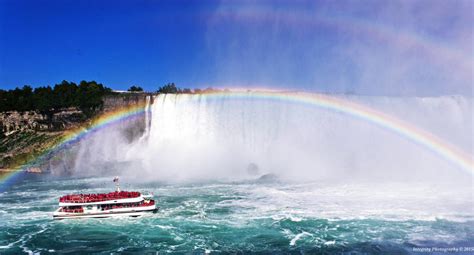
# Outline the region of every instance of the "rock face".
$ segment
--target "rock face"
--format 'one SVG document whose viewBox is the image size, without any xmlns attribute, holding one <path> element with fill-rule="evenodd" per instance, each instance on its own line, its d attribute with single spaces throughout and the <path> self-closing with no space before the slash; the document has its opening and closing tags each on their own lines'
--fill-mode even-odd
<svg viewBox="0 0 474 255">
<path fill-rule="evenodd" d="M 149 96 L 152 101 L 153 97 L 152 94 L 148 93 L 119 93 L 121 94 L 113 95 L 109 95 L 104 97 L 103 100 L 103 111 L 109 111 L 113 110 L 117 108 L 140 104 L 144 104 L 146 101 L 147 96 Z"/>
<path fill-rule="evenodd" d="M 8 135 L 16 131 L 58 131 L 66 129 L 84 120 L 85 118 L 81 111 L 73 108 L 69 108 L 56 113 L 51 114 L 50 116 L 44 115 L 34 111 L 19 112 L 13 111 L 0 113 L 0 126 L 3 134 Z"/>
<path fill-rule="evenodd" d="M 68 108 L 49 114 L 41 114 L 35 111 L 17 112 L 18 111 L 2 112 L 0 114 L 0 134 L 7 135 L 17 131 L 29 131 L 52 132 L 65 130 L 70 128 L 85 121 L 86 117 L 81 111 L 75 108 Z M 112 111 L 115 109 L 132 105 L 143 104 L 146 102 L 146 97 L 149 96 L 152 98 L 151 94 L 141 93 L 125 93 L 121 94 L 104 96 L 102 111 L 98 113 Z"/>
<path fill-rule="evenodd" d="M 82 125 L 90 120 L 79 110 L 75 108 L 69 108 L 47 114 L 43 114 L 33 111 L 19 112 L 15 111 L 9 112 L 0 112 L 0 168 L 8 168 L 19 165 L 30 161 L 52 146 L 60 140 L 66 130 Z M 149 95 L 149 100 L 153 98 L 151 94 L 141 93 L 121 93 L 103 97 L 103 106 L 101 110 L 97 115 L 107 112 L 113 111 L 116 109 L 133 105 L 144 105 Z M 122 129 L 124 136 L 131 141 L 141 136 L 145 128 L 145 123 L 144 118 L 139 117 L 131 121 L 125 126 Z M 55 165 L 55 158 L 42 163 L 41 168 L 49 168 L 51 164 Z M 74 153 L 68 156 L 74 161 Z"/>
</svg>

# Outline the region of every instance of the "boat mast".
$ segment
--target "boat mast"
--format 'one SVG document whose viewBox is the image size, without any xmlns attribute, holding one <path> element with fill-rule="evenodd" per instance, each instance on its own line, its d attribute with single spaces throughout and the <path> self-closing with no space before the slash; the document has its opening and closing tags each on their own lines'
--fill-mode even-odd
<svg viewBox="0 0 474 255">
<path fill-rule="evenodd" d="M 116 191 L 119 192 L 120 192 L 120 188 L 119 179 L 117 175 L 113 180 L 114 184 L 115 182 L 116 187 Z"/>
</svg>

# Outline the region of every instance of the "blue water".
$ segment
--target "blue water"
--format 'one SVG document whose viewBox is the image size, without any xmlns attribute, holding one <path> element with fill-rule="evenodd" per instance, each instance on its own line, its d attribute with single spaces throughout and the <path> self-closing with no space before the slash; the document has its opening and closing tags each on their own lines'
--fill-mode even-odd
<svg viewBox="0 0 474 255">
<path fill-rule="evenodd" d="M 104 192 L 114 189 L 110 178 L 55 178 L 47 176 L 30 176 L 0 195 L 0 254 L 37 253 L 64 253 L 68 254 L 87 253 L 190 253 L 342 253 L 346 252 L 376 254 L 418 254 L 415 248 L 450 247 L 474 247 L 474 221 L 471 204 L 460 198 L 443 205 L 438 204 L 436 187 L 422 187 L 426 200 L 419 200 L 412 193 L 421 191 L 419 186 L 396 198 L 396 191 L 378 194 L 376 185 L 358 184 L 285 183 L 279 182 L 260 183 L 252 181 L 223 183 L 217 182 L 178 184 L 160 183 L 128 183 L 124 180 L 123 189 L 153 192 L 160 208 L 158 213 L 138 218 L 52 220 L 52 213 L 57 207 L 58 198 L 62 195 L 77 192 Z M 467 209 L 453 210 L 467 206 Z"/>
</svg>

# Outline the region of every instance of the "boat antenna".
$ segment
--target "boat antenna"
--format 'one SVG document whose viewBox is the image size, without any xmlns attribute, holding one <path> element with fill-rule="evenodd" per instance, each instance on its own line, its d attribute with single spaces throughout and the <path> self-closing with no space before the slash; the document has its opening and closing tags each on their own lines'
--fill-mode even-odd
<svg viewBox="0 0 474 255">
<path fill-rule="evenodd" d="M 120 192 L 120 188 L 119 179 L 117 175 L 113 180 L 114 184 L 115 182 L 116 187 L 116 191 L 119 192 Z"/>
</svg>

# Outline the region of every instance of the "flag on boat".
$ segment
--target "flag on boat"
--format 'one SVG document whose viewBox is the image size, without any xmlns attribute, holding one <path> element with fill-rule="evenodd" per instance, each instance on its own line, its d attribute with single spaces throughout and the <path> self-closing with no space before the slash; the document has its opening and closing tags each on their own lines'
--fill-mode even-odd
<svg viewBox="0 0 474 255">
<path fill-rule="evenodd" d="M 117 178 L 116 176 L 113 180 L 113 182 L 118 182 L 119 180 L 118 176 Z"/>
</svg>

